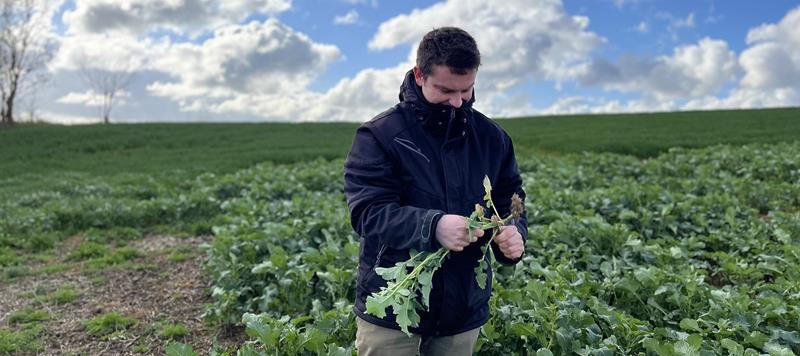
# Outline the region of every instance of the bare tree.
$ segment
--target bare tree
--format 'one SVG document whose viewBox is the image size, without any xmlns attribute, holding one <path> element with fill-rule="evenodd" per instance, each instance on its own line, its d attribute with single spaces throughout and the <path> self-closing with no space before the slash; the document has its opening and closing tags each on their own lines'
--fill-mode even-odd
<svg viewBox="0 0 800 356">
<path fill-rule="evenodd" d="M 43 69 L 52 56 L 53 50 L 49 44 L 41 22 L 44 17 L 38 16 L 36 4 L 34 0 L 0 0 L 0 125 L 14 125 L 15 105 L 24 92 L 25 88 L 33 86 L 46 75 Z"/>
<path fill-rule="evenodd" d="M 95 68 L 89 68 L 85 60 L 80 75 L 85 84 L 90 87 L 92 93 L 99 108 L 101 118 L 105 124 L 109 124 L 111 111 L 114 107 L 116 97 L 132 82 L 134 72 L 121 71 L 117 71 Z"/>
</svg>

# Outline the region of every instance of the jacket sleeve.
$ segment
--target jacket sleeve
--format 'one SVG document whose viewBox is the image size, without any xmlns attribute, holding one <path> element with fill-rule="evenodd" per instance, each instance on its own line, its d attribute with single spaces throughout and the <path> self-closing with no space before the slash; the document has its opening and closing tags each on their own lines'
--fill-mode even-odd
<svg viewBox="0 0 800 356">
<path fill-rule="evenodd" d="M 362 238 L 374 240 L 395 249 L 412 249 L 430 251 L 436 251 L 441 247 L 435 237 L 435 227 L 443 213 L 442 211 L 401 205 L 400 192 L 402 183 L 395 166 L 389 156 L 369 128 L 367 123 L 358 129 L 351 149 L 345 162 L 344 177 L 344 191 L 351 214 L 351 223 L 354 229 Z"/>
<path fill-rule="evenodd" d="M 511 198 L 514 193 L 517 193 L 524 203 L 526 195 L 522 187 L 522 179 L 516 161 L 512 142 L 506 133 L 505 137 L 506 147 L 505 154 L 503 158 L 498 178 L 492 189 L 492 199 L 499 213 L 504 217 L 510 215 Z M 506 257 L 500 250 L 496 243 L 492 241 L 492 247 L 496 260 L 502 264 L 507 265 L 514 265 L 520 261 L 521 257 L 513 260 Z M 527 216 L 524 210 L 520 217 L 514 223 L 520 233 L 524 245 L 526 241 L 528 233 L 527 226 Z"/>
</svg>

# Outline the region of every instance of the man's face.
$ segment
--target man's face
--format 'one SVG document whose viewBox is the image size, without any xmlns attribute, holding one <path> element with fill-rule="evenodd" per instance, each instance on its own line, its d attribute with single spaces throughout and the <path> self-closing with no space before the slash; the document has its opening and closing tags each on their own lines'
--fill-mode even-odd
<svg viewBox="0 0 800 356">
<path fill-rule="evenodd" d="M 422 89 L 423 95 L 428 102 L 434 104 L 443 104 L 458 108 L 465 102 L 471 100 L 473 93 L 473 89 L 477 73 L 477 69 L 467 71 L 467 73 L 462 75 L 452 73 L 448 67 L 443 65 L 436 65 L 431 73 L 427 78 L 423 78 L 421 69 L 415 66 L 413 70 L 416 82 Z"/>
</svg>

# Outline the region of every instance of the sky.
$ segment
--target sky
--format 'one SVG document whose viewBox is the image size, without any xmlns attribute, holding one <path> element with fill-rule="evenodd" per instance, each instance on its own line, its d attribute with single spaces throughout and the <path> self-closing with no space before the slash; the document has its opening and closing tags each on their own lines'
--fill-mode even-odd
<svg viewBox="0 0 800 356">
<path fill-rule="evenodd" d="M 476 81 L 476 109 L 494 118 L 560 114 L 638 112 L 800 106 L 800 4 L 796 1 L 764 1 L 548 0 L 460 1 L 309 0 L 48 0 L 42 13 L 55 52 L 46 69 L 49 79 L 30 96 L 23 108 L 40 120 L 69 124 L 99 121 L 98 99 L 80 74 L 91 69 L 133 74 L 130 83 L 118 94 L 111 118 L 112 122 L 293 122 L 366 121 L 395 104 L 404 74 L 414 66 L 416 46 L 425 32 L 440 26 L 459 26 L 476 38 L 483 59 Z"/>
</svg>

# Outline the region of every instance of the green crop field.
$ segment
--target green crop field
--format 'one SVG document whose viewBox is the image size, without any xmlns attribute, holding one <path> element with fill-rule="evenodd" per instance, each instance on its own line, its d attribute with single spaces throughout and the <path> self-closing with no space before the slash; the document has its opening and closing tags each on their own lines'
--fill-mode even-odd
<svg viewBox="0 0 800 356">
<path fill-rule="evenodd" d="M 351 312 L 359 247 L 342 193 L 342 164 L 357 124 L 155 124 L 66 127 L 28 124 L 0 131 L 0 354 L 76 353 L 231 354 L 354 354 L 355 323 Z M 481 332 L 476 351 L 483 355 L 609 355 L 613 354 L 674 355 L 792 355 L 800 353 L 800 157 L 800 109 L 753 110 L 623 115 L 545 117 L 499 121 L 513 137 L 525 185 L 530 234 L 523 262 L 512 268 L 496 266 L 490 319 Z"/>
<path fill-rule="evenodd" d="M 0 130 L 0 179 L 26 174 L 47 174 L 66 171 L 85 172 L 102 176 L 133 172 L 155 174 L 178 170 L 194 175 L 207 172 L 231 172 L 264 161 L 286 163 L 318 158 L 332 159 L 344 157 L 348 150 L 357 124 L 332 123 L 328 124 L 150 124 L 63 126 L 41 125 L 22 125 L 12 130 Z M 671 147 L 702 147 L 720 143 L 739 144 L 760 142 L 769 143 L 800 139 L 800 108 L 776 109 L 640 114 L 612 115 L 558 116 L 497 120 L 513 137 L 517 151 L 523 154 L 539 153 L 611 152 L 645 157 L 657 155 Z"/>
</svg>

